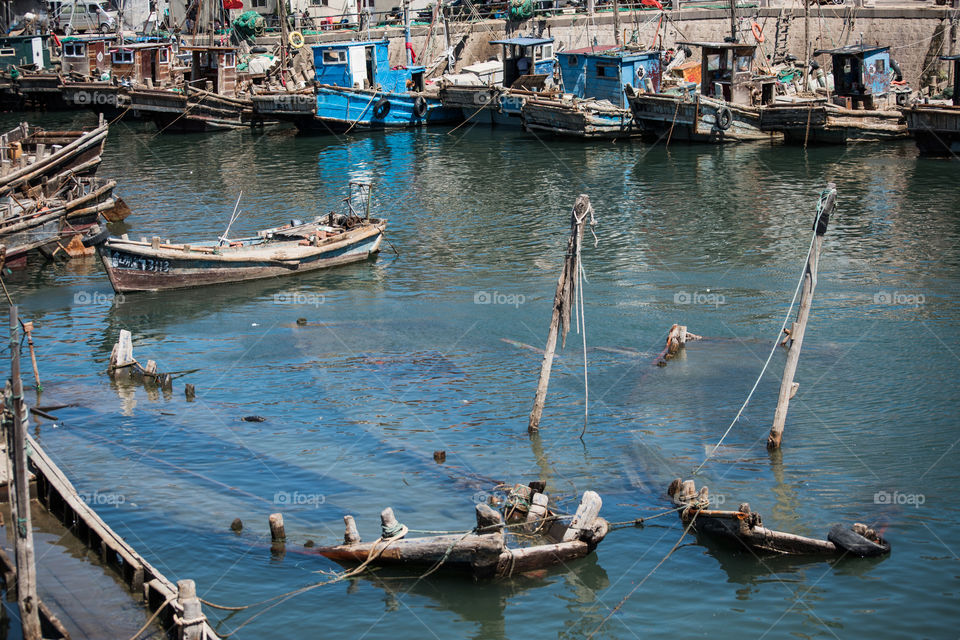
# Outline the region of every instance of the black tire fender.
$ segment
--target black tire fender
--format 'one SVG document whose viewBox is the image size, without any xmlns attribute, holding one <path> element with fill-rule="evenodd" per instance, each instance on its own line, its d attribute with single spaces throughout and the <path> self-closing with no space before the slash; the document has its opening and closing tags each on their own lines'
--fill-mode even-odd
<svg viewBox="0 0 960 640">
<path fill-rule="evenodd" d="M 391 105 L 389 101 L 384 98 L 379 99 L 373 107 L 373 113 L 376 119 L 383 119 L 389 114 Z"/>
<path fill-rule="evenodd" d="M 716 125 L 719 130 L 724 131 L 728 130 L 732 123 L 733 116 L 729 107 L 723 106 L 718 109 L 716 113 Z"/>
<path fill-rule="evenodd" d="M 842 524 L 836 524 L 830 530 L 827 537 L 838 549 L 848 554 L 860 557 L 876 557 L 888 554 L 890 550 L 890 544 L 881 538 L 879 543 L 872 541 L 856 532 L 849 527 Z"/>
<path fill-rule="evenodd" d="M 414 115 L 419 119 L 421 119 L 425 116 L 427 112 L 428 106 L 426 99 L 422 96 L 417 96 L 414 101 L 413 110 Z"/>
<path fill-rule="evenodd" d="M 102 228 L 98 225 L 94 225 L 81 237 L 81 241 L 84 247 L 94 247 L 104 243 L 110 236 L 110 232 L 106 228 Z"/>
</svg>

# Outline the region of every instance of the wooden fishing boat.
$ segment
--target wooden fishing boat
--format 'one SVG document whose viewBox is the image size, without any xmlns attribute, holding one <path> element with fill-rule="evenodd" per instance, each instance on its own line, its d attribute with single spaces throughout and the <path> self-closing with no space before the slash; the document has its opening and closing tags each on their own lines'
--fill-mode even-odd
<svg viewBox="0 0 960 640">
<path fill-rule="evenodd" d="M 915 139 L 921 155 L 939 157 L 960 157 L 960 55 L 941 56 L 941 59 L 953 63 L 953 76 L 954 80 L 952 104 L 918 104 L 910 108 L 904 109 L 908 130 Z"/>
<path fill-rule="evenodd" d="M 381 537 L 374 542 L 362 543 L 352 516 L 345 516 L 344 545 L 315 548 L 313 552 L 345 565 L 389 565 L 433 571 L 439 569 L 467 574 L 477 579 L 502 578 L 567 562 L 584 557 L 593 551 L 606 535 L 609 525 L 599 514 L 602 503 L 599 495 L 591 491 L 585 491 L 576 513 L 571 516 L 559 516 L 547 508 L 548 496 L 521 485 L 515 489 L 524 490 L 531 500 L 509 501 L 500 507 L 507 515 L 484 503 L 475 504 L 476 526 L 471 532 L 407 538 L 408 529 L 397 521 L 392 509 L 388 508 L 381 512 Z M 509 547 L 506 541 L 512 530 L 540 537 L 532 545 Z M 518 511 L 519 504 L 526 504 L 529 510 Z"/>
<path fill-rule="evenodd" d="M 688 93 L 668 94 L 644 92 L 628 87 L 627 94 L 634 118 L 646 138 L 653 140 L 665 139 L 718 144 L 770 139 L 773 134 L 763 133 L 760 126 L 760 107 L 772 101 L 775 81 L 775 76 L 754 74 L 754 61 L 756 46 L 742 43 L 703 43 L 689 42 L 677 44 L 702 49 L 700 92 L 692 97 Z"/>
<path fill-rule="evenodd" d="M 463 117 L 474 123 L 523 127 L 522 107 L 527 100 L 539 97 L 556 98 L 560 92 L 552 86 L 554 70 L 557 62 L 553 52 L 554 38 L 520 37 L 491 41 L 490 45 L 500 45 L 502 63 L 495 63 L 500 67 L 494 74 L 491 68 L 495 62 L 483 63 L 464 68 L 463 73 L 444 76 L 440 81 L 439 98 L 444 107 L 452 111 L 460 111 Z"/>
<path fill-rule="evenodd" d="M 370 185 L 365 183 L 350 183 L 351 195 L 346 200 L 346 212 L 326 214 L 306 223 L 294 221 L 287 225 L 259 231 L 256 236 L 230 240 L 223 238 L 210 242 L 190 244 L 172 244 L 155 237 L 150 241 L 135 241 L 124 237 L 107 239 L 99 248 L 99 253 L 115 292 L 151 291 L 208 285 L 290 275 L 365 260 L 379 251 L 386 220 L 370 217 L 369 206 Z"/>
<path fill-rule="evenodd" d="M 907 125 L 901 107 L 910 95 L 910 89 L 894 83 L 900 67 L 890 58 L 889 47 L 866 46 L 857 44 L 830 50 L 819 50 L 814 53 L 831 55 L 835 84 L 832 98 L 800 97 L 779 100 L 762 108 L 760 126 L 764 131 L 783 133 L 787 143 L 800 144 L 841 144 L 902 139 L 909 135 Z"/>
<path fill-rule="evenodd" d="M 88 131 L 50 131 L 34 127 L 24 123 L 0 136 L 0 196 L 15 189 L 25 190 L 68 173 L 78 176 L 89 176 L 94 174 L 99 166 L 109 127 L 101 115 L 98 127 Z"/>
<path fill-rule="evenodd" d="M 139 88 L 129 90 L 130 105 L 136 116 L 153 121 L 161 132 L 172 133 L 221 131 L 239 128 L 249 122 L 253 106 L 249 96 L 243 95 L 237 79 L 236 64 L 236 48 L 227 46 L 198 46 L 180 48 L 192 53 L 192 64 L 188 74 L 189 78 L 180 86 L 166 89 L 153 89 Z"/>
<path fill-rule="evenodd" d="M 616 139 L 640 135 L 641 129 L 634 121 L 626 93 L 626 87 L 641 86 L 653 94 L 661 89 L 661 51 L 641 51 L 634 47 L 605 46 L 563 51 L 558 57 L 564 93 L 555 97 L 547 95 L 530 97 L 525 100 L 522 109 L 523 122 L 527 130 L 567 137 Z"/>
<path fill-rule="evenodd" d="M 22 70 L 18 79 L 19 91 L 25 107 L 47 111 L 71 110 L 74 106 L 65 102 L 60 88 L 64 80 L 62 73 L 42 70 L 34 71 Z"/>
</svg>

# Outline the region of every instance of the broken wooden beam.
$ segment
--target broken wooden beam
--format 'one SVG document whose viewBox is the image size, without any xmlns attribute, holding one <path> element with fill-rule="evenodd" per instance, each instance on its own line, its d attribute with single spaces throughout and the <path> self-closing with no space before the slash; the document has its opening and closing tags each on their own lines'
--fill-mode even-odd
<svg viewBox="0 0 960 640">
<path fill-rule="evenodd" d="M 658 366 L 665 366 L 668 360 L 677 355 L 681 348 L 684 348 L 688 341 L 703 339 L 701 336 L 688 332 L 686 325 L 673 324 L 668 333 L 664 349 L 659 353 L 654 362 Z"/>
</svg>

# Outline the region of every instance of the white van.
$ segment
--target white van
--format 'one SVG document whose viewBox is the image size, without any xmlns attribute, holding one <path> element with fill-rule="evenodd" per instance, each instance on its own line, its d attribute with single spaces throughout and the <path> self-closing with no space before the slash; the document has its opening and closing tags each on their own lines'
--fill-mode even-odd
<svg viewBox="0 0 960 640">
<path fill-rule="evenodd" d="M 69 0 L 53 1 L 48 1 L 54 20 L 55 29 L 62 30 L 65 35 L 89 31 L 97 31 L 104 34 L 116 31 L 118 16 L 117 12 L 109 8 L 108 4 L 102 0 L 78 0 L 74 2 Z"/>
</svg>

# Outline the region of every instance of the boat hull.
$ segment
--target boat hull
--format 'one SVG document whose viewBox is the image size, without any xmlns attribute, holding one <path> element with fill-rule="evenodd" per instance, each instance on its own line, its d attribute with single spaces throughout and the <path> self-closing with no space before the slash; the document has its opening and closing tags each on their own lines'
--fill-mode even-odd
<svg viewBox="0 0 960 640">
<path fill-rule="evenodd" d="M 248 259 L 238 252 L 223 251 L 227 255 L 201 254 L 195 251 L 162 247 L 155 249 L 148 244 L 112 239 L 99 247 L 99 253 L 114 290 L 119 293 L 142 291 L 152 291 L 210 285 L 284 276 L 365 260 L 377 253 L 382 239 L 382 226 L 370 225 L 347 233 L 345 237 L 325 249 L 322 245 L 308 255 L 294 261 L 264 258 L 262 254 Z M 274 244 L 276 251 L 298 251 L 303 246 L 294 241 Z"/>
<path fill-rule="evenodd" d="M 358 129 L 377 129 L 417 127 L 432 124 L 447 124 L 460 121 L 462 117 L 460 110 L 444 107 L 439 99 L 411 93 L 379 92 L 323 85 L 316 87 L 316 102 L 315 121 L 304 121 L 301 126 L 310 127 L 304 130 L 343 132 Z M 423 100 L 426 106 L 422 113 L 418 114 L 416 106 L 418 100 Z M 384 103 L 389 106 L 377 108 Z"/>
<path fill-rule="evenodd" d="M 944 106 L 921 106 L 904 110 L 908 129 L 915 139 L 921 155 L 935 157 L 960 157 L 960 106 L 942 105 Z"/>
<path fill-rule="evenodd" d="M 909 134 L 904 118 L 899 110 L 879 111 L 857 111 L 818 103 L 814 104 L 771 105 L 761 108 L 761 127 L 764 131 L 782 133 L 787 144 L 804 144 L 843 145 L 851 143 L 888 141 L 906 138 Z"/>
<path fill-rule="evenodd" d="M 760 127 L 760 112 L 758 108 L 728 103 L 723 101 L 698 95 L 693 101 L 678 95 L 634 93 L 627 96 L 634 119 L 644 138 L 651 140 L 667 139 L 674 141 L 719 144 L 766 140 L 776 135 L 763 132 Z M 722 128 L 722 122 L 718 122 L 718 115 L 724 108 L 730 111 L 730 125 L 726 128 Z"/>
<path fill-rule="evenodd" d="M 144 90 L 129 91 L 131 106 L 138 116 L 153 121 L 160 132 L 167 133 L 213 132 L 240 128 L 245 125 L 245 120 L 252 112 L 252 103 L 248 100 L 230 98 L 206 92 L 191 92 L 189 96 L 182 93 L 166 90 Z"/>
<path fill-rule="evenodd" d="M 572 102 L 527 100 L 523 107 L 523 123 L 528 131 L 564 137 L 587 139 L 615 139 L 639 136 L 641 132 L 629 111 L 612 107 L 598 107 Z"/>
<path fill-rule="evenodd" d="M 74 106 L 79 109 L 88 109 L 97 113 L 102 113 L 111 120 L 121 117 L 132 117 L 132 110 L 129 96 L 124 88 L 105 82 L 70 82 L 62 85 L 61 90 L 64 102 Z"/>
<path fill-rule="evenodd" d="M 28 126 L 24 125 L 8 132 L 1 137 L 3 146 L 7 146 L 15 142 L 20 143 L 26 153 L 43 144 L 46 151 L 60 147 L 36 162 L 20 167 L 4 167 L 0 172 L 0 194 L 6 193 L 13 189 L 26 189 L 41 184 L 45 179 L 50 180 L 58 178 L 65 173 L 70 172 L 77 176 L 93 176 L 98 169 L 108 132 L 109 124 L 104 124 L 89 132 L 79 131 L 30 131 Z"/>
</svg>

